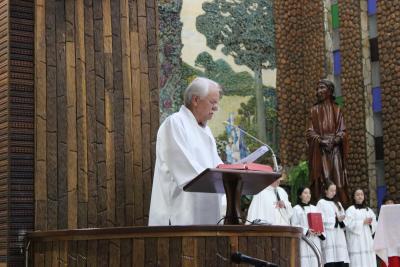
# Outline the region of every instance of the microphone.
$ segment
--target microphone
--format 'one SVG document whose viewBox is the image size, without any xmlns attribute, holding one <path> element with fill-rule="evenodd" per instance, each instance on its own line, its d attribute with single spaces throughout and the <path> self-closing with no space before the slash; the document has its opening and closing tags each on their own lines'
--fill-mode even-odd
<svg viewBox="0 0 400 267">
<path fill-rule="evenodd" d="M 236 252 L 231 255 L 231 261 L 236 264 L 245 263 L 258 267 L 278 267 L 278 265 L 256 258 L 251 257 L 246 255 L 239 252 Z"/>
<path fill-rule="evenodd" d="M 245 131 L 239 127 L 238 126 L 226 121 L 223 121 L 223 123 L 233 127 L 240 130 L 242 132 L 246 135 L 264 146 L 265 146 L 270 150 L 272 154 L 272 158 L 274 166 L 274 170 L 275 172 L 279 172 L 281 168 L 278 165 L 276 156 L 273 150 L 270 146 L 263 142 L 259 139 L 249 133 Z"/>
</svg>

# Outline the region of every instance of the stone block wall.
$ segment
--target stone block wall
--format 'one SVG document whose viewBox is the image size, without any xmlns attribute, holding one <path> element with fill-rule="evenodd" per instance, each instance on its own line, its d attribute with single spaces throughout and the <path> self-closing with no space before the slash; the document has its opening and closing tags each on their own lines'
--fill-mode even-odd
<svg viewBox="0 0 400 267">
<path fill-rule="evenodd" d="M 277 0 L 275 4 L 276 42 L 277 76 L 278 113 L 280 128 L 280 154 L 283 166 L 292 166 L 298 164 L 299 161 L 306 159 L 306 144 L 305 133 L 308 117 L 309 109 L 315 101 L 315 89 L 317 81 L 325 75 L 324 62 L 325 43 L 324 38 L 323 5 L 322 1 L 297 1 Z"/>
<path fill-rule="evenodd" d="M 385 176 L 386 185 L 389 193 L 397 198 L 397 201 L 400 201 L 400 195 L 399 191 L 400 187 L 400 121 L 399 117 L 400 111 L 400 18 L 400 3 L 397 1 L 377 1 L 377 18 L 378 38 L 380 69 L 380 79 L 382 91 L 382 115 L 383 133 Z"/>
</svg>

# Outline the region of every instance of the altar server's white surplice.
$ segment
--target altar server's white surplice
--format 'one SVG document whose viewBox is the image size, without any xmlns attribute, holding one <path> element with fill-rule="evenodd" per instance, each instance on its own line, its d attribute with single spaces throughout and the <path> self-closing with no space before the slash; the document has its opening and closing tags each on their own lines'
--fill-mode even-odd
<svg viewBox="0 0 400 267">
<path fill-rule="evenodd" d="M 215 140 L 208 126 L 203 127 L 198 124 L 194 116 L 190 110 L 183 105 L 179 112 L 175 113 L 170 116 L 163 122 L 158 131 L 156 149 L 156 160 L 149 216 L 149 225 L 181 225 L 204 224 L 216 224 L 220 218 L 220 203 L 221 195 L 208 193 L 200 193 L 184 192 L 183 187 L 199 174 L 207 168 L 215 167 L 222 162 L 217 152 Z"/>
<path fill-rule="evenodd" d="M 373 248 L 373 240 L 372 236 L 375 232 L 377 224 L 375 215 L 373 211 L 369 208 L 368 209 L 364 208 L 358 209 L 353 205 L 347 209 L 345 222 L 346 228 L 346 235 L 351 267 L 377 267 L 375 252 Z M 372 222 L 371 225 L 364 224 L 364 220 L 367 218 L 372 218 Z"/>
<path fill-rule="evenodd" d="M 290 218 L 293 212 L 291 204 L 288 199 L 288 195 L 284 189 L 280 187 L 275 187 L 269 186 L 262 191 L 254 196 L 250 205 L 247 218 L 248 223 L 258 220 L 262 223 L 270 224 L 275 225 L 290 225 Z M 284 202 L 286 208 L 276 208 L 276 204 L 278 200 L 277 192 L 279 194 L 279 198 Z"/>
<path fill-rule="evenodd" d="M 349 259 L 347 245 L 344 230 L 336 220 L 336 216 L 344 215 L 345 212 L 340 202 L 338 203 L 342 210 L 339 210 L 333 201 L 329 201 L 324 199 L 320 199 L 317 204 L 317 208 L 322 212 L 322 216 L 324 225 L 325 236 L 325 240 L 321 242 L 323 258 L 324 263 L 329 263 L 340 262 L 349 263 Z"/>
<path fill-rule="evenodd" d="M 321 213 L 317 207 L 313 205 L 309 205 L 302 207 L 300 205 L 296 205 L 293 209 L 293 215 L 291 220 L 293 226 L 303 227 L 303 234 L 305 235 L 308 233 L 309 227 L 307 216 L 308 213 Z M 309 245 L 302 239 L 300 243 L 301 261 L 301 267 L 318 267 L 318 262 L 317 257 L 315 253 Z M 315 245 L 321 253 L 321 242 L 319 237 L 315 235 L 308 235 L 308 237 Z"/>
</svg>

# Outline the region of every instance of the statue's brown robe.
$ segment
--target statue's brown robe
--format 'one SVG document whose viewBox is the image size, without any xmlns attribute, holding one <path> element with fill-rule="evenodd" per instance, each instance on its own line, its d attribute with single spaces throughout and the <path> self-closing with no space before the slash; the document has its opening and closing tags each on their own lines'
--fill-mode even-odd
<svg viewBox="0 0 400 267">
<path fill-rule="evenodd" d="M 309 147 L 309 168 L 310 186 L 314 200 L 318 200 L 323 194 L 323 187 L 326 181 L 330 180 L 336 184 L 337 188 L 337 195 L 341 203 L 345 206 L 349 205 L 349 200 L 347 186 L 348 184 L 346 168 L 346 162 L 348 151 L 348 140 L 343 116 L 339 107 L 333 101 L 329 100 L 322 103 L 317 104 L 311 108 L 309 122 L 309 126 L 306 134 Z M 334 145 L 332 151 L 328 152 L 323 150 L 319 142 L 322 138 L 337 137 L 338 143 Z"/>
</svg>

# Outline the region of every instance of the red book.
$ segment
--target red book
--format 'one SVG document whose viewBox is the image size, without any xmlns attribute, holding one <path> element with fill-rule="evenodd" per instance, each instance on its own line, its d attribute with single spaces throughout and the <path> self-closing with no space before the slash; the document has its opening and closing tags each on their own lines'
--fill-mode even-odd
<svg viewBox="0 0 400 267">
<path fill-rule="evenodd" d="M 246 170 L 270 172 L 273 172 L 273 170 L 271 166 L 260 164 L 254 163 L 250 163 L 242 164 L 244 163 L 240 163 L 236 164 L 221 164 L 217 166 L 217 168 L 226 169 Z"/>
<path fill-rule="evenodd" d="M 324 232 L 323 222 L 322 221 L 322 217 L 321 213 L 308 213 L 307 216 L 309 228 L 315 231 L 320 233 Z"/>
</svg>

